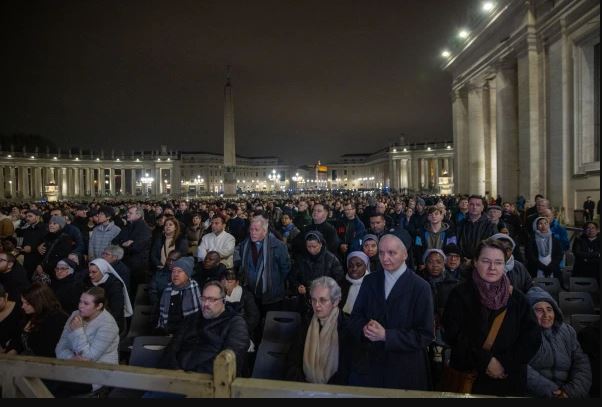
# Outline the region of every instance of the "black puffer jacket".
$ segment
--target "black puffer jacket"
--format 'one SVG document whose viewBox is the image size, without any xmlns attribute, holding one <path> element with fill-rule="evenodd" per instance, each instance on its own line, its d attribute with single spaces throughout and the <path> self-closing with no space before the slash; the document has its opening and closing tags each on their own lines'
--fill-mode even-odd
<svg viewBox="0 0 602 407">
<path fill-rule="evenodd" d="M 575 261 L 572 276 L 593 277 L 599 281 L 600 251 L 600 239 L 598 234 L 595 239 L 591 240 L 583 233 L 579 238 L 574 241 L 572 250 L 575 257 Z"/>
<path fill-rule="evenodd" d="M 239 314 L 227 307 L 224 312 L 214 319 L 205 319 L 201 312 L 190 315 L 183 320 L 180 327 L 169 344 L 160 362 L 158 367 L 169 369 L 181 369 L 195 372 L 212 374 L 214 358 L 223 350 L 230 349 L 236 354 L 237 375 L 239 375 L 244 362 L 247 350 L 250 344 L 249 339 L 249 334 L 246 322 Z"/>
</svg>

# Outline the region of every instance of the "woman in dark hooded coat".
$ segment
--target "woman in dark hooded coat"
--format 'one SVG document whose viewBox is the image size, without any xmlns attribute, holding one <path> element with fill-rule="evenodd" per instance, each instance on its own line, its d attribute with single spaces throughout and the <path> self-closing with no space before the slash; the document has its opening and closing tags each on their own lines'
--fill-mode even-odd
<svg viewBox="0 0 602 407">
<path fill-rule="evenodd" d="M 573 327 L 564 322 L 562 313 L 556 302 L 549 293 L 539 287 L 532 287 L 527 294 L 527 298 L 534 311 L 539 324 L 541 328 L 542 344 L 535 356 L 529 362 L 527 374 L 527 387 L 531 396 L 549 398 L 588 398 L 592 380 L 592 372 L 588 357 L 582 350 Z"/>
<path fill-rule="evenodd" d="M 332 277 L 340 286 L 345 274 L 341 264 L 335 254 L 331 253 L 327 248 L 325 239 L 319 231 L 311 230 L 304 235 L 305 249 L 295 264 L 290 280 L 290 286 L 294 293 L 300 295 L 299 300 L 300 312 L 304 315 L 310 308 L 308 288 L 313 280 L 319 277 L 325 276 Z"/>
</svg>

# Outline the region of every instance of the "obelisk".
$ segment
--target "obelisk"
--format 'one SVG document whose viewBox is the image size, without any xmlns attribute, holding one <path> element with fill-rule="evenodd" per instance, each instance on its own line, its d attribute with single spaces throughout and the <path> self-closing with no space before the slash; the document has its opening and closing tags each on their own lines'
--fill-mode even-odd
<svg viewBox="0 0 602 407">
<path fill-rule="evenodd" d="M 223 192 L 225 196 L 236 196 L 236 165 L 235 142 L 234 109 L 234 105 L 232 92 L 232 88 L 230 80 L 230 73 L 231 67 L 228 65 L 226 72 L 226 84 L 224 88 L 224 172 L 223 170 L 224 178 L 223 182 L 224 186 Z"/>
</svg>

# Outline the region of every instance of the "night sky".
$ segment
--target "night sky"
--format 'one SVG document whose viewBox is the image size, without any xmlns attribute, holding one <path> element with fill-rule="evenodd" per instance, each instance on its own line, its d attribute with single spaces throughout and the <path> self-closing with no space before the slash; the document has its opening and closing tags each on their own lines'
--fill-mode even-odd
<svg viewBox="0 0 602 407">
<path fill-rule="evenodd" d="M 440 52 L 465 21 L 466 11 L 479 5 L 476 1 L 440 0 L 342 1 L 338 0 L 218 1 L 22 1 L 1 2 L 0 9 L 0 90 L 0 134 L 35 133 L 52 139 L 58 146 L 122 150 L 158 149 L 162 143 L 172 150 L 223 152 L 223 91 L 226 65 L 232 65 L 237 153 L 244 156 L 278 156 L 292 164 L 337 160 L 342 153 L 371 153 L 398 140 L 403 132 L 407 142 L 442 141 L 453 139 L 450 93 L 451 76 L 442 70 Z"/>
</svg>

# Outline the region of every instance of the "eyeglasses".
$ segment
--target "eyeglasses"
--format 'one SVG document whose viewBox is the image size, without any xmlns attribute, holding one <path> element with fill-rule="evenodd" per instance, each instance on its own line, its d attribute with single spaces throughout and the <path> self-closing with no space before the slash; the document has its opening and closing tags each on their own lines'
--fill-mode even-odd
<svg viewBox="0 0 602 407">
<path fill-rule="evenodd" d="M 212 304 L 216 304 L 218 302 L 223 300 L 223 297 L 216 298 L 212 297 L 200 297 L 200 301 L 206 303 Z"/>
<path fill-rule="evenodd" d="M 480 259 L 479 261 L 484 264 L 486 264 L 489 268 L 493 265 L 496 268 L 500 268 L 505 266 L 505 262 L 501 260 L 491 261 L 493 260 L 487 259 Z"/>
<path fill-rule="evenodd" d="M 67 267 L 55 267 L 55 270 L 58 271 L 67 271 L 71 268 Z"/>
<path fill-rule="evenodd" d="M 332 300 L 329 298 L 321 298 L 317 299 L 315 298 L 311 298 L 310 300 L 312 305 L 317 305 L 319 302 L 319 304 L 324 306 L 325 305 Z"/>
</svg>

